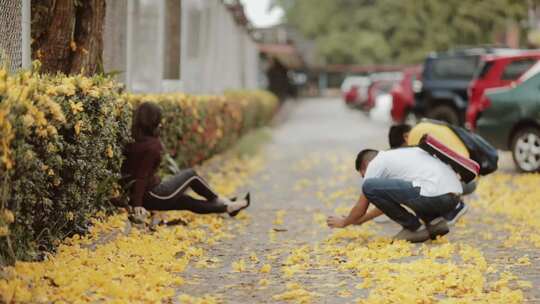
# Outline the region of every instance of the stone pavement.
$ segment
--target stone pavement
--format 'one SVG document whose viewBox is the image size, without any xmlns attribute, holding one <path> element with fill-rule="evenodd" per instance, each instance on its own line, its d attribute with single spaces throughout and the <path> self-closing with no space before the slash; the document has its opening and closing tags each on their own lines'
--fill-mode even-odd
<svg viewBox="0 0 540 304">
<path fill-rule="evenodd" d="M 337 99 L 321 99 L 301 100 L 287 106 L 286 117 L 274 128 L 271 142 L 264 147 L 265 167 L 244 189 L 252 192 L 253 204 L 248 213 L 249 225 L 231 229 L 231 233 L 238 236 L 209 249 L 207 256 L 215 257 L 218 262 L 210 267 L 189 267 L 183 275 L 187 283 L 180 288 L 179 293 L 187 293 L 193 296 L 215 295 L 226 303 L 275 303 L 288 298 L 299 302 L 311 300 L 316 303 L 349 303 L 369 296 L 372 291 L 367 283 L 369 274 L 362 274 L 362 265 L 350 265 L 352 270 L 337 269 L 340 264 L 346 265 L 353 258 L 343 253 L 336 254 L 326 241 L 333 232 L 323 225 L 327 215 L 347 212 L 358 196 L 362 178 L 354 171 L 354 157 L 360 149 L 368 147 L 386 149 L 388 124 L 369 120 L 365 114 L 348 109 Z M 504 271 L 518 276 L 507 284 L 509 290 L 522 289 L 527 303 L 540 303 L 540 254 L 538 249 L 529 249 L 525 246 L 509 248 L 502 245 L 507 235 L 504 230 L 495 229 L 494 222 L 506 220 L 503 216 L 487 215 L 484 207 L 477 206 L 473 198 L 468 198 L 470 211 L 449 235 L 449 260 L 456 260 L 456 266 L 450 262 L 444 265 L 464 268 L 465 253 L 469 248 L 477 248 L 484 255 L 489 267 L 481 281 L 486 280 L 485 290 L 490 286 L 504 286 L 496 289 L 506 291 L 504 281 L 499 278 Z M 366 246 L 364 238 L 378 236 L 390 236 L 399 230 L 398 226 L 390 222 L 369 224 L 369 234 L 360 228 L 358 235 L 349 238 L 360 247 Z M 404 246 L 414 252 L 397 261 L 411 262 L 423 254 L 437 250 L 438 244 Z M 508 172 L 514 172 L 508 156 L 504 154 L 502 167 Z M 382 281 L 373 278 L 375 286 Z M 380 251 L 381 255 L 395 253 Z M 453 286 L 459 294 L 460 286 Z M 381 263 L 394 260 L 385 258 Z M 445 299 L 436 295 L 433 299 Z M 311 294 L 304 298 L 306 291 Z M 365 285 L 358 286 L 363 280 Z M 339 246 L 348 246 L 342 242 Z"/>
</svg>

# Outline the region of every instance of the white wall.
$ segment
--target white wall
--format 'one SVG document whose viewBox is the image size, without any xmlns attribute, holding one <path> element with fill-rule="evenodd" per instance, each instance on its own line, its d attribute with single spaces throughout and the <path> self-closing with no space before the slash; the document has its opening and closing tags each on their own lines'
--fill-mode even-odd
<svg viewBox="0 0 540 304">
<path fill-rule="evenodd" d="M 128 89 L 134 92 L 162 92 L 163 65 L 163 43 L 162 39 L 163 23 L 162 8 L 164 4 L 164 0 L 128 0 L 127 37 L 127 67 L 126 82 Z"/>
<path fill-rule="evenodd" d="M 117 81 L 126 82 L 127 66 L 127 44 L 126 36 L 127 32 L 127 16 L 128 0 L 106 0 L 106 9 L 105 22 L 103 32 L 103 66 L 106 73 L 116 72 L 119 73 L 116 77 Z"/>
<path fill-rule="evenodd" d="M 135 92 L 159 92 L 182 91 L 189 93 L 202 94 L 220 93 L 227 89 L 256 88 L 258 83 L 257 79 L 259 66 L 258 51 L 255 43 L 247 32 L 245 28 L 236 24 L 232 15 L 220 0 L 181 0 L 181 12 L 178 17 L 181 22 L 180 79 L 164 79 L 164 66 L 167 62 L 164 46 L 166 42 L 165 29 L 165 0 L 127 0 L 126 60 L 125 79 L 128 90 Z M 109 43 L 114 43 L 113 39 L 108 39 Z"/>
<path fill-rule="evenodd" d="M 249 88 L 256 88 L 258 71 L 258 51 L 255 45 L 244 28 L 236 24 L 231 14 L 219 0 L 184 0 L 182 4 L 182 37 L 181 72 L 184 91 L 191 93 L 219 93 L 226 89 Z"/>
</svg>

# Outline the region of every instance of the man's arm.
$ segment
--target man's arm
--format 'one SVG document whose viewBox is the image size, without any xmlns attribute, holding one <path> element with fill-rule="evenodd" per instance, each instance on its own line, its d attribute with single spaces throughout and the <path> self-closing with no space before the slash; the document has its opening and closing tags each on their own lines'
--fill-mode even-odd
<svg viewBox="0 0 540 304">
<path fill-rule="evenodd" d="M 351 210 L 347 217 L 338 217 L 332 216 L 328 217 L 327 222 L 328 226 L 332 228 L 342 228 L 356 223 L 364 217 L 366 213 L 369 203 L 367 199 L 364 194 L 361 194 L 359 200 Z"/>
<path fill-rule="evenodd" d="M 377 208 L 374 208 L 368 212 L 363 216 L 355 223 L 353 224 L 357 225 L 360 225 L 373 219 L 383 214 L 385 214 Z"/>
</svg>

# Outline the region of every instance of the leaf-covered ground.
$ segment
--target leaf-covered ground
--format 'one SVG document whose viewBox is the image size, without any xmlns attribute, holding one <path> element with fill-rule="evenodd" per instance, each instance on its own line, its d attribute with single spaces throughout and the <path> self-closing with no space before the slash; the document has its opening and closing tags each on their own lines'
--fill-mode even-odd
<svg viewBox="0 0 540 304">
<path fill-rule="evenodd" d="M 375 223 L 343 230 L 330 230 L 324 225 L 327 214 L 345 214 L 357 197 L 361 180 L 354 170 L 354 154 L 363 147 L 386 148 L 386 125 L 370 121 L 361 114 L 348 111 L 336 100 L 317 100 L 293 105 L 284 121 L 274 129 L 272 142 L 258 155 L 246 158 L 224 156 L 209 162 L 202 169 L 219 191 L 228 195 L 250 189 L 253 195 L 253 207 L 238 219 L 216 216 L 196 216 L 187 213 L 167 214 L 169 219 L 180 217 L 189 224 L 159 228 L 154 233 L 126 225 L 124 214 L 98 224 L 90 236 L 73 240 L 62 246 L 58 254 L 41 263 L 19 263 L 16 268 L 4 270 L 0 279 L 0 292 L 5 302 L 15 298 L 20 302 L 79 302 L 268 303 L 529 303 L 540 302 L 540 212 L 538 208 L 540 176 L 502 173 L 483 179 L 476 194 L 467 200 L 471 209 L 446 238 L 420 245 L 389 241 L 389 237 L 400 229 L 391 222 Z"/>
</svg>

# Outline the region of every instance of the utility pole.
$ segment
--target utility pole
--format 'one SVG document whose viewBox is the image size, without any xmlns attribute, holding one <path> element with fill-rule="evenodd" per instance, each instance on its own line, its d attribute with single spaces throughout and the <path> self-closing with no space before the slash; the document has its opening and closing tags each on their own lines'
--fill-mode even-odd
<svg viewBox="0 0 540 304">
<path fill-rule="evenodd" d="M 22 43 L 22 69 L 29 69 L 31 66 L 31 0 L 22 0 L 22 29 L 21 33 Z"/>
</svg>

